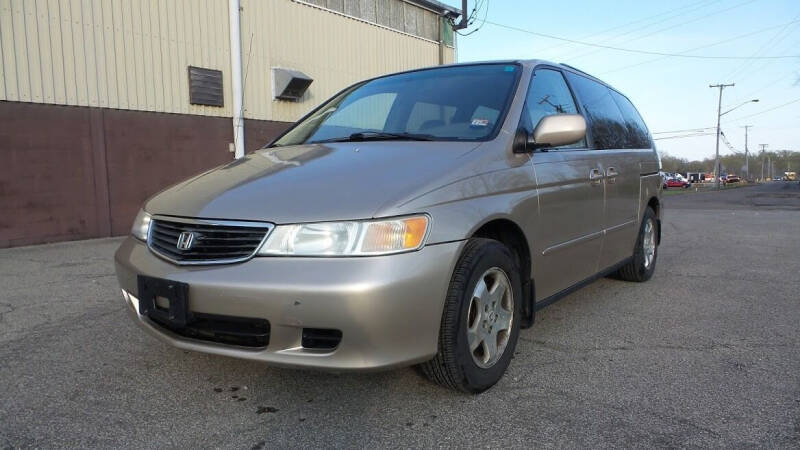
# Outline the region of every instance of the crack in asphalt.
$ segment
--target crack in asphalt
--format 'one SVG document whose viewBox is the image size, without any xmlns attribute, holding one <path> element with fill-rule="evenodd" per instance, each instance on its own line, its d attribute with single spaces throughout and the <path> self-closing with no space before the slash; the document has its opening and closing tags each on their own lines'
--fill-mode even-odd
<svg viewBox="0 0 800 450">
<path fill-rule="evenodd" d="M 102 319 L 120 313 L 120 310 L 124 315 L 125 309 L 129 307 L 123 303 L 110 310 L 96 313 L 87 312 L 67 317 L 64 317 L 60 320 L 40 324 L 32 328 L 24 330 L 22 334 L 15 338 L 4 341 L 0 334 L 0 359 L 5 358 L 9 355 L 21 356 L 30 350 L 23 347 L 29 345 L 32 339 L 50 338 L 54 335 L 62 335 L 70 330 L 78 328 L 85 329 L 91 326 L 103 326 Z M 16 344 L 23 346 L 19 353 L 10 352 Z M 103 305 L 100 309 L 104 309 L 110 307 L 109 305 Z"/>
<path fill-rule="evenodd" d="M 13 312 L 16 311 L 16 306 L 10 303 L 2 302 L 0 302 L 0 322 L 3 322 L 5 318 L 5 315 Z"/>
<path fill-rule="evenodd" d="M 720 280 L 729 281 L 732 275 L 728 274 L 708 274 L 706 275 L 682 273 L 666 270 L 666 274 L 672 276 L 697 279 Z M 736 277 L 737 281 L 745 281 L 750 283 L 774 285 L 776 283 L 780 283 L 786 285 L 792 286 L 796 285 L 800 287 L 800 283 L 791 283 L 784 279 L 770 279 L 756 278 L 742 277 L 741 274 L 737 274 Z"/>
<path fill-rule="evenodd" d="M 588 398 L 566 390 L 560 389 L 556 389 L 547 392 L 558 395 L 581 404 L 585 404 L 588 399 L 591 403 L 601 405 L 602 408 L 616 412 L 617 416 L 624 419 L 630 411 L 625 408 L 598 398 Z M 687 426 L 699 432 L 705 433 L 717 439 L 721 437 L 719 433 L 712 429 L 698 424 L 688 418 L 678 417 L 658 413 L 650 409 L 644 409 L 643 413 L 662 422 L 672 423 L 676 425 Z M 507 389 L 514 391 L 520 391 L 531 388 L 528 386 L 512 386 Z M 521 394 L 519 398 L 533 397 L 538 393 Z M 676 447 L 680 447 L 678 443 L 671 442 L 670 445 Z M 683 439 L 684 442 L 689 439 Z"/>
<path fill-rule="evenodd" d="M 721 343 L 716 343 L 705 345 L 689 345 L 683 344 L 633 345 L 602 346 L 594 347 L 577 347 L 561 345 L 538 339 L 524 338 L 520 336 L 520 340 L 528 342 L 562 353 L 588 353 L 608 351 L 637 351 L 670 350 L 689 351 L 696 352 L 722 350 L 748 350 L 771 349 L 796 349 L 800 350 L 800 342 L 796 343 L 772 344 L 752 344 L 748 345 Z"/>
</svg>

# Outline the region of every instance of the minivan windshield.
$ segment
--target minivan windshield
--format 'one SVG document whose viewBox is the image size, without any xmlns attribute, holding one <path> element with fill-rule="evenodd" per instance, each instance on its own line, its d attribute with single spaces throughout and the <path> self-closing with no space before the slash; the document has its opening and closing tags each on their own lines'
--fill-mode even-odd
<svg viewBox="0 0 800 450">
<path fill-rule="evenodd" d="M 420 140 L 443 141 L 454 140 L 475 141 L 491 139 L 501 125 L 518 80 L 521 67 L 515 64 L 478 64 L 420 70 L 378 78 L 351 87 L 326 102 L 298 123 L 288 132 L 274 142 L 273 147 L 311 143 L 381 140 Z"/>
</svg>

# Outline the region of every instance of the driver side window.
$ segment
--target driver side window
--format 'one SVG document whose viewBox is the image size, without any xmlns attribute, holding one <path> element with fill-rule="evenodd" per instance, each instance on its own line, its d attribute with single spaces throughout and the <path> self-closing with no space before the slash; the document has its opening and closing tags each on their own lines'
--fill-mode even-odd
<svg viewBox="0 0 800 450">
<path fill-rule="evenodd" d="M 526 127 L 532 132 L 541 119 L 547 116 L 561 114 L 578 114 L 577 109 L 572 95 L 561 72 L 549 69 L 538 69 L 534 73 L 526 98 L 525 115 Z M 585 138 L 578 142 L 564 147 L 577 148 L 587 147 Z"/>
</svg>

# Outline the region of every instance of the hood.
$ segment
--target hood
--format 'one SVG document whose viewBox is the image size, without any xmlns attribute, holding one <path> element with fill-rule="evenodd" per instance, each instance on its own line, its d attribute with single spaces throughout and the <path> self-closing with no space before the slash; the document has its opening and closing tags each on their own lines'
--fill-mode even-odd
<svg viewBox="0 0 800 450">
<path fill-rule="evenodd" d="M 424 192 L 448 182 L 460 158 L 481 144 L 475 142 L 352 142 L 347 143 L 313 144 L 262 149 L 237 160 L 182 182 L 157 194 L 146 203 L 145 208 L 149 213 L 197 218 L 264 221 L 284 223 L 360 219 L 372 218 L 382 206 L 390 207 L 394 203 L 417 192 Z"/>
</svg>

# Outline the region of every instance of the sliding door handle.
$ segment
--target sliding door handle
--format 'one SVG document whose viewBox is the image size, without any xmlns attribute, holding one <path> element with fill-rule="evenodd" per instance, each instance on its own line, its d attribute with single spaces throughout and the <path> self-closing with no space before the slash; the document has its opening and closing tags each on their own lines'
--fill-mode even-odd
<svg viewBox="0 0 800 450">
<path fill-rule="evenodd" d="M 603 172 L 599 169 L 596 168 L 591 170 L 589 174 L 589 180 L 590 184 L 595 186 L 600 185 L 602 180 L 604 176 Z"/>
<path fill-rule="evenodd" d="M 615 183 L 618 173 L 616 169 L 613 167 L 608 167 L 606 170 L 606 175 L 607 181 L 610 185 L 611 184 Z"/>
</svg>

